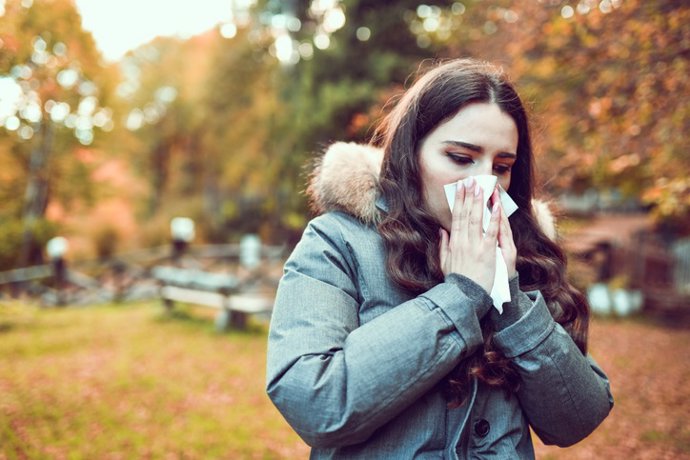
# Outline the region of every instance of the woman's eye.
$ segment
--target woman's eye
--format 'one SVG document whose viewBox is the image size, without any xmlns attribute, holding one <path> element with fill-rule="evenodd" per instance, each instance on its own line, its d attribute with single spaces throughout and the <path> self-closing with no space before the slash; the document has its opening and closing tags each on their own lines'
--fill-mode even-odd
<svg viewBox="0 0 690 460">
<path fill-rule="evenodd" d="M 505 165 L 495 165 L 494 167 L 494 171 L 498 174 L 505 174 L 511 171 L 511 166 Z"/>
<path fill-rule="evenodd" d="M 466 165 L 473 164 L 474 160 L 470 157 L 469 156 L 452 153 L 447 153 L 447 156 L 453 160 L 455 162 L 462 165 Z"/>
</svg>

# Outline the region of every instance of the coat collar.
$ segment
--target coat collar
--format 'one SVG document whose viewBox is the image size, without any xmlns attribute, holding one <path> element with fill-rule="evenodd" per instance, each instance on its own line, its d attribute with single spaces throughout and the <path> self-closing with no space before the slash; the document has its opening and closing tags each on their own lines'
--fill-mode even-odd
<svg viewBox="0 0 690 460">
<path fill-rule="evenodd" d="M 313 210 L 318 213 L 334 210 L 346 212 L 366 223 L 374 223 L 378 220 L 380 213 L 377 204 L 379 173 L 383 157 L 383 153 L 381 149 L 368 145 L 352 143 L 338 142 L 331 145 L 317 162 L 309 181 L 307 192 Z"/>
</svg>

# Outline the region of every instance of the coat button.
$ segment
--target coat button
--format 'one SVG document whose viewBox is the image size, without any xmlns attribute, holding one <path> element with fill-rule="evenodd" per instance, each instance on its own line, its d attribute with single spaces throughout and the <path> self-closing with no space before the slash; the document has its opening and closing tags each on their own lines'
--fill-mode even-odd
<svg viewBox="0 0 690 460">
<path fill-rule="evenodd" d="M 483 438 L 484 437 L 489 433 L 490 429 L 490 424 L 487 420 L 483 419 L 479 419 L 474 425 L 474 431 L 476 435 Z"/>
</svg>

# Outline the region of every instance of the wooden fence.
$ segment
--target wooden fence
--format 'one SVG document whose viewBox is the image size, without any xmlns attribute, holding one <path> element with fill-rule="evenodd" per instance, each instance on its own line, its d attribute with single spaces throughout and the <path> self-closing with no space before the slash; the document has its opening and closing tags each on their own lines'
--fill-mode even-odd
<svg viewBox="0 0 690 460">
<path fill-rule="evenodd" d="M 283 246 L 261 245 L 255 248 L 257 253 L 254 257 L 260 262 L 258 267 L 246 267 L 247 248 L 240 244 L 188 246 L 183 253 L 168 246 L 155 247 L 117 255 L 108 259 L 68 262 L 63 265 L 52 263 L 0 272 L 0 296 L 37 298 L 45 305 L 74 305 L 151 298 L 159 296 L 159 282 L 154 275 L 154 267 L 171 266 L 206 271 L 212 276 L 214 272 L 240 271 L 257 273 L 267 264 L 280 264 L 287 248 Z"/>
</svg>

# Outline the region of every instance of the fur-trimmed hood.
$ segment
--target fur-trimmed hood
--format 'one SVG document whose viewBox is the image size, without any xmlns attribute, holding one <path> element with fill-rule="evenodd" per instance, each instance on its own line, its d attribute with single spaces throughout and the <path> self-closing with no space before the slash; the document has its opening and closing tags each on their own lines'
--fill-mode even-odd
<svg viewBox="0 0 690 460">
<path fill-rule="evenodd" d="M 313 210 L 318 213 L 334 210 L 343 211 L 356 217 L 366 223 L 375 223 L 378 219 L 379 211 L 376 204 L 379 174 L 384 152 L 379 148 L 369 145 L 353 143 L 337 142 L 329 147 L 321 158 L 317 160 L 316 165 L 310 177 L 307 192 Z M 547 203 L 539 200 L 533 200 L 532 205 L 535 216 L 545 234 L 553 240 L 556 236 L 555 222 Z"/>
</svg>

